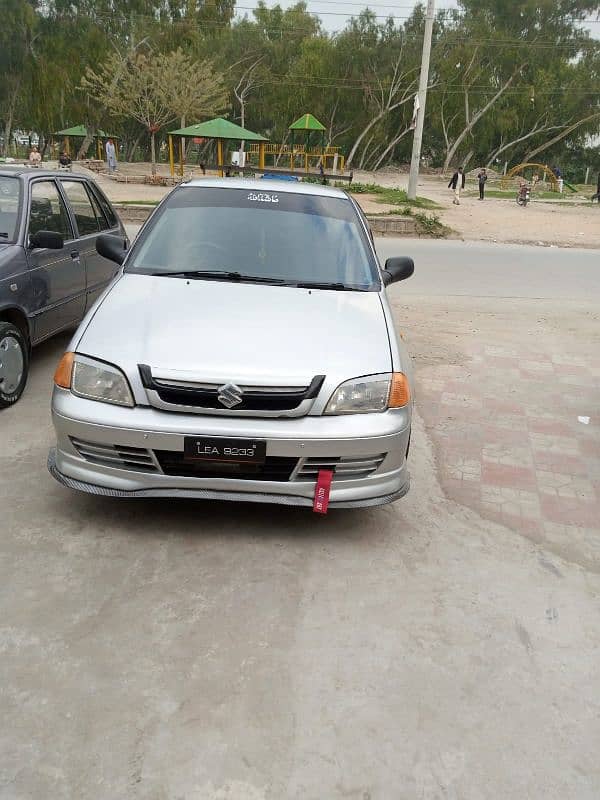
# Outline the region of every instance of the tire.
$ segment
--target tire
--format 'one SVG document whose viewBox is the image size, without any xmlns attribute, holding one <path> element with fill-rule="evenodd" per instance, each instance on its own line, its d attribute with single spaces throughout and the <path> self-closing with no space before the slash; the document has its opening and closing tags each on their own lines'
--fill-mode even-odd
<svg viewBox="0 0 600 800">
<path fill-rule="evenodd" d="M 17 402 L 23 393 L 27 382 L 29 367 L 29 350 L 27 342 L 20 329 L 8 322 L 0 322 L 0 409 L 9 407 Z"/>
</svg>

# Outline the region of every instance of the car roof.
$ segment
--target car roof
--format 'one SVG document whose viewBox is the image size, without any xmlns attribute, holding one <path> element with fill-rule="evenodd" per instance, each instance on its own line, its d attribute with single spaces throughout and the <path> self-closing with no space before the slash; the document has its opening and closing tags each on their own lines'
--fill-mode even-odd
<svg viewBox="0 0 600 800">
<path fill-rule="evenodd" d="M 77 173 L 67 173 L 63 170 L 47 170 L 35 168 L 31 168 L 21 165 L 16 165 L 12 167 L 9 165 L 3 165 L 0 169 L 0 176 L 21 177 L 25 179 L 32 179 L 41 177 L 64 178 L 67 174 L 71 177 L 89 180 L 88 176 Z"/>
<path fill-rule="evenodd" d="M 287 193 L 330 197 L 347 199 L 347 193 L 342 189 L 313 183 L 291 182 L 293 181 L 270 179 L 266 180 L 258 179 L 232 178 L 195 178 L 180 184 L 180 188 L 192 187 L 240 189 L 263 192 L 275 191 L 281 193 Z"/>
</svg>

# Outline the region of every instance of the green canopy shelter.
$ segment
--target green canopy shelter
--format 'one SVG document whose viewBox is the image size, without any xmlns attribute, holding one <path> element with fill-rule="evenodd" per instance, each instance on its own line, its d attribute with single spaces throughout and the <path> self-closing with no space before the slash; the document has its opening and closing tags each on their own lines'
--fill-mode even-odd
<svg viewBox="0 0 600 800">
<path fill-rule="evenodd" d="M 81 124 L 56 132 L 54 135 L 64 137 L 65 143 L 65 149 L 70 157 L 70 142 L 71 138 L 79 138 L 83 139 L 88 136 L 88 130 L 85 125 Z M 103 140 L 111 138 L 116 139 L 120 137 L 110 135 L 98 128 L 93 136 L 96 142 L 98 159 L 103 161 L 102 144 Z"/>
<path fill-rule="evenodd" d="M 306 113 L 288 127 L 292 134 L 292 151 L 295 141 L 296 133 L 304 133 L 305 159 L 305 168 L 308 172 L 308 154 L 311 141 L 311 134 L 313 137 L 313 143 L 316 136 L 320 133 L 320 144 L 323 149 L 325 146 L 325 138 L 326 130 L 325 126 L 310 113 Z"/>
<path fill-rule="evenodd" d="M 228 120 L 219 117 L 205 122 L 192 125 L 169 132 L 169 149 L 171 176 L 175 175 L 175 167 L 173 141 L 174 136 L 179 137 L 180 174 L 183 175 L 183 138 L 190 138 L 214 139 L 217 143 L 217 165 L 222 178 L 224 165 L 223 154 L 223 141 L 230 140 L 259 142 L 259 168 L 264 168 L 264 143 L 269 140 L 259 134 L 248 130 Z"/>
</svg>

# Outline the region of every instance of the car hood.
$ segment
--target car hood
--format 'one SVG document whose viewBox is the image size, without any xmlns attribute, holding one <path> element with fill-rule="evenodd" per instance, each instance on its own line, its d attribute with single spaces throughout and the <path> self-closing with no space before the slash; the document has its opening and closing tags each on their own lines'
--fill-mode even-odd
<svg viewBox="0 0 600 800">
<path fill-rule="evenodd" d="M 149 365 L 155 377 L 207 382 L 232 381 L 248 385 L 305 385 L 316 375 L 327 375 L 327 383 L 338 383 L 348 378 L 392 370 L 387 326 L 378 292 L 348 292 L 328 290 L 312 290 L 256 284 L 172 278 L 125 274 L 112 287 L 97 307 L 76 346 L 77 351 L 119 365 L 136 384 L 139 364 Z"/>
</svg>

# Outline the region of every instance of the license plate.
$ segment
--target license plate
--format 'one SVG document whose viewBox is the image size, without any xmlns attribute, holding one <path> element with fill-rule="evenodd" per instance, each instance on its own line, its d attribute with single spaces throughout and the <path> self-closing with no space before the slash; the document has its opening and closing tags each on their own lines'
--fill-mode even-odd
<svg viewBox="0 0 600 800">
<path fill-rule="evenodd" d="M 184 456 L 185 460 L 204 461 L 214 461 L 256 464 L 264 463 L 266 456 L 266 442 L 262 441 L 221 438 L 195 437 L 184 437 Z"/>
</svg>

